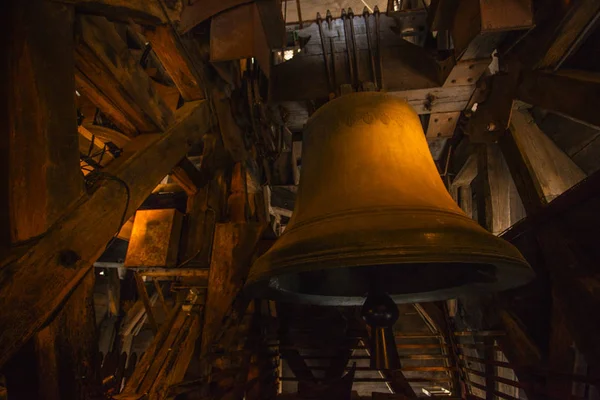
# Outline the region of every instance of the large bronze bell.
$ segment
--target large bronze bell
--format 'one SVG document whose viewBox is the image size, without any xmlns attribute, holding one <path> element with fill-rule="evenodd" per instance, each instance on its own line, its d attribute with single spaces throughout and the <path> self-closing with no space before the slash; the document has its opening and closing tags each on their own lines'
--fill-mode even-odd
<svg viewBox="0 0 600 400">
<path fill-rule="evenodd" d="M 510 244 L 488 232 L 463 213 L 447 192 L 431 156 L 419 118 L 407 103 L 390 95 L 372 92 L 364 92 L 343 96 L 325 105 L 311 117 L 304 132 L 301 181 L 293 215 L 284 233 L 268 251 L 253 264 L 246 286 L 249 294 L 259 297 L 328 305 L 361 305 L 371 290 L 389 294 L 396 303 L 440 300 L 475 292 L 498 291 L 521 285 L 533 278 L 533 272 L 518 250 Z"/>
</svg>

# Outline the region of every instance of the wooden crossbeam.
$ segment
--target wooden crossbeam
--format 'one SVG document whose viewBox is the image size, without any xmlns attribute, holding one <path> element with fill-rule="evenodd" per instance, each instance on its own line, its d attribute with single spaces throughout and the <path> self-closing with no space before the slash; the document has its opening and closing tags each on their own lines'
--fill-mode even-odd
<svg viewBox="0 0 600 400">
<path fill-rule="evenodd" d="M 4 327 L 0 334 L 0 366 L 50 318 L 52 314 L 70 294 L 104 250 L 106 244 L 119 229 L 121 224 L 131 217 L 158 183 L 181 159 L 196 141 L 201 140 L 203 134 L 211 128 L 208 104 L 203 101 L 184 105 L 178 112 L 175 123 L 163 134 L 140 138 L 143 142 L 142 148 L 129 157 L 121 157 L 105 170 L 105 174 L 100 177 L 94 193 L 81 197 L 76 207 L 32 246 L 3 260 L 4 267 L 0 270 L 0 306 L 4 311 L 0 316 L 0 326 Z M 137 138 L 130 145 L 136 145 Z"/>
</svg>

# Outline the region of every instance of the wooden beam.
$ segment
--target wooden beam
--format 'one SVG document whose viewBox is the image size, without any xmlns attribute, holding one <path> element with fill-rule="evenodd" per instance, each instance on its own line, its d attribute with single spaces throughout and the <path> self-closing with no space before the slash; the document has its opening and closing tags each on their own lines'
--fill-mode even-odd
<svg viewBox="0 0 600 400">
<path fill-rule="evenodd" d="M 5 310 L 0 316 L 0 325 L 5 327 L 0 334 L 0 366 L 49 319 L 52 314 L 70 294 L 104 250 L 107 243 L 119 229 L 121 224 L 130 218 L 154 188 L 201 136 L 210 129 L 209 107 L 205 102 L 187 104 L 179 110 L 175 123 L 163 134 L 150 137 L 140 137 L 145 145 L 129 158 L 120 157 L 98 177 L 98 183 L 94 192 L 81 198 L 76 207 L 24 253 L 16 253 L 2 261 L 3 267 L 0 271 L 0 308 Z M 137 138 L 130 144 L 135 147 Z M 10 306 L 19 303 L 20 307 Z M 148 170 L 148 164 L 154 167 Z"/>
<path fill-rule="evenodd" d="M 573 54 L 576 48 L 582 43 L 590 29 L 594 27 L 594 21 L 600 12 L 600 3 L 595 0 L 582 0 L 584 1 L 569 2 L 569 6 L 562 19 L 558 25 L 554 25 L 551 40 L 542 47 L 545 52 L 540 60 L 536 63 L 536 69 L 553 69 L 558 68 L 569 55 Z"/>
<path fill-rule="evenodd" d="M 415 110 L 419 114 L 443 113 L 463 111 L 467 105 L 476 87 L 469 85 L 467 86 L 441 87 L 428 89 L 419 89 L 396 92 L 388 92 L 389 95 L 406 100 Z"/>
<path fill-rule="evenodd" d="M 7 248 L 11 244 L 31 239 L 45 232 L 69 207 L 83 192 L 83 180 L 79 168 L 78 137 L 76 119 L 74 73 L 73 8 L 38 0 L 29 7 L 17 1 L 9 1 L 1 19 L 6 29 L 7 38 L 1 78 L 9 86 L 2 86 L 2 96 L 6 100 L 0 108 L 1 131 L 0 150 L 2 191 L 0 195 L 0 247 Z"/>
<path fill-rule="evenodd" d="M 256 223 L 222 223 L 216 225 L 212 252 L 212 256 L 209 274 L 209 288 L 218 288 L 218 290 L 209 290 L 204 319 L 204 333 L 202 339 L 202 347 L 205 354 L 213 342 L 221 332 L 223 319 L 231 313 L 233 302 L 242 288 L 251 264 L 251 258 L 264 227 Z"/>
<path fill-rule="evenodd" d="M 171 172 L 172 177 L 186 192 L 188 196 L 192 196 L 202 187 L 207 184 L 207 180 L 203 177 L 201 173 L 191 161 L 186 157 L 184 157 Z"/>
<path fill-rule="evenodd" d="M 134 272 L 138 296 L 142 300 L 150 326 L 155 334 L 158 332 L 158 326 L 154 314 L 153 309 L 145 285 L 144 281 L 142 277 L 138 272 Z"/>
<path fill-rule="evenodd" d="M 131 54 L 126 44 L 117 31 L 114 24 L 103 17 L 87 16 L 79 16 L 78 21 L 80 40 L 76 50 L 76 61 L 78 82 L 84 85 L 81 90 L 104 112 L 121 128 L 126 128 L 125 133 L 131 135 L 131 124 L 141 133 L 164 131 L 173 121 L 173 114 L 165 102 L 158 94 L 150 78 Z"/>
<path fill-rule="evenodd" d="M 200 319 L 199 310 L 193 308 L 191 312 L 184 311 L 181 304 L 176 304 L 150 345 L 137 365 L 132 376 L 128 380 L 123 391 L 114 399 L 126 400 L 143 397 L 152 400 L 165 398 L 169 386 L 181 380 L 194 352 L 194 344 L 200 333 Z"/>
<path fill-rule="evenodd" d="M 510 127 L 510 132 L 499 142 L 506 145 L 502 147 L 511 158 L 511 163 L 518 163 L 512 158 L 520 156 L 514 154 L 515 145 L 527 169 L 527 174 L 532 177 L 533 183 L 529 190 L 534 189 L 537 193 L 537 199 L 531 200 L 542 205 L 548 203 L 585 178 L 585 174 L 553 141 L 540 130 L 527 110 L 519 109 L 513 111 Z M 520 192 L 526 196 L 530 194 L 523 193 L 525 188 L 521 187 Z M 510 172 L 520 173 L 513 167 Z M 513 141 L 514 145 L 509 142 Z"/>
<path fill-rule="evenodd" d="M 194 65 L 193 61 L 187 56 L 189 51 L 176 32 L 168 25 L 162 25 L 157 27 L 147 29 L 143 32 L 151 44 L 154 51 L 165 69 L 179 90 L 184 100 L 189 101 L 202 99 L 205 97 L 201 83 L 202 79 L 199 73 L 199 66 Z"/>
<path fill-rule="evenodd" d="M 525 102 L 560 114 L 596 128 L 600 128 L 600 115 L 594 105 L 600 103 L 600 75 L 596 73 L 577 71 L 563 71 L 552 73 L 534 71 L 532 72 L 523 72 L 520 83 L 517 88 L 516 97 Z"/>
<path fill-rule="evenodd" d="M 144 0 L 53 0 L 55 1 L 74 5 L 78 12 L 105 16 L 109 18 L 129 22 L 130 19 L 138 23 L 145 25 L 156 25 L 169 23 L 169 20 L 178 22 L 183 5 L 183 1 L 163 2 L 164 10 L 160 3 Z"/>
</svg>

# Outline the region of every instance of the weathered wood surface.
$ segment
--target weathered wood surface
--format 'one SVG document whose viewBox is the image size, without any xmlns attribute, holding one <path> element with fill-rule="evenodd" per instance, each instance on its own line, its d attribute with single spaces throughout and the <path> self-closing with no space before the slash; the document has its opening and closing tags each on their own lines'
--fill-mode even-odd
<svg viewBox="0 0 600 400">
<path fill-rule="evenodd" d="M 578 183 L 586 177 L 585 173 L 547 136 L 540 130 L 527 110 L 513 110 L 510 128 L 510 133 L 527 166 L 528 172 L 533 178 L 534 187 L 542 203 L 548 203 L 573 186 Z"/>
<path fill-rule="evenodd" d="M 2 191 L 0 195 L 0 246 L 7 247 L 12 243 L 28 240 L 46 231 L 83 192 L 83 178 L 79 170 L 78 138 L 74 97 L 73 18 L 73 9 L 65 5 L 36 1 L 27 6 L 17 1 L 8 1 L 1 17 L 7 38 L 1 78 L 9 86 L 2 86 L 3 96 L 6 100 L 0 108 L 2 136 L 0 148 Z"/>
<path fill-rule="evenodd" d="M 183 47 L 185 44 L 178 39 L 177 35 L 169 25 L 164 25 L 154 28 L 148 28 L 144 33 L 151 44 L 154 51 L 167 72 L 177 87 L 184 100 L 189 101 L 202 99 L 205 97 L 200 84 L 201 78 L 198 73 L 198 67 L 194 65 L 192 60 L 187 55 L 188 50 Z"/>
<path fill-rule="evenodd" d="M 6 327 L 0 332 L 0 366 L 47 321 L 55 310 L 64 302 L 103 251 L 106 244 L 120 228 L 120 224 L 130 218 L 154 188 L 211 126 L 208 105 L 204 102 L 187 104 L 178 111 L 177 122 L 162 135 L 140 138 L 145 144 L 132 157 L 121 157 L 106 170 L 93 194 L 83 196 L 75 208 L 24 253 L 17 253 L 3 260 L 0 272 L 0 308 L 6 311 L 0 315 L 0 326 Z M 124 185 L 128 186 L 128 197 Z M 135 139 L 130 145 L 136 146 Z"/>
<path fill-rule="evenodd" d="M 578 43 L 585 35 L 585 31 L 590 28 L 595 15 L 600 11 L 600 3 L 595 0 L 582 0 L 584 1 L 569 2 L 568 7 L 559 24 L 554 25 L 553 35 L 545 37 L 550 39 L 546 43 L 538 42 L 544 53 L 541 58 L 536 64 L 536 68 L 541 69 L 548 69 L 557 67 L 573 52 L 573 48 L 576 48 Z"/>
<path fill-rule="evenodd" d="M 562 71 L 555 73 L 535 72 L 524 72 L 518 86 L 516 95 L 518 99 L 530 104 L 552 111 L 600 129 L 600 116 L 595 105 L 600 103 L 600 75 L 596 73 L 577 71 Z"/>
<path fill-rule="evenodd" d="M 76 62 L 78 83 L 84 84 L 82 91 L 121 128 L 127 128 L 124 132 L 131 135 L 136 133 L 130 131 L 130 123 L 140 132 L 155 132 L 165 130 L 173 121 L 173 114 L 165 102 L 158 94 L 148 75 L 134 58 L 113 24 L 103 17 L 89 16 L 79 16 L 78 23 L 80 39 L 76 49 Z"/>
<path fill-rule="evenodd" d="M 479 150 L 477 186 L 478 200 L 478 219 L 480 223 L 493 233 L 497 235 L 504 231 L 525 216 L 521 201 L 508 167 L 500 150 L 496 144 L 481 145 Z"/>
<path fill-rule="evenodd" d="M 204 333 L 202 339 L 203 352 L 207 352 L 209 347 L 221 331 L 223 318 L 231 312 L 232 305 L 242 288 L 251 264 L 256 245 L 264 228 L 260 223 L 221 223 L 216 225 L 214 237 L 210 270 L 209 275 L 209 288 L 218 288 L 218 290 L 209 290 L 206 305 L 204 320 Z"/>
<path fill-rule="evenodd" d="M 201 326 L 201 316 L 198 310 L 193 308 L 191 312 L 185 311 L 180 304 L 177 304 L 141 359 L 120 395 L 115 396 L 115 399 L 130 399 L 136 396 L 143 396 L 149 400 L 155 400 L 168 398 L 169 387 L 182 379 L 193 354 L 196 340 L 200 336 Z"/>
<path fill-rule="evenodd" d="M 158 332 L 158 325 L 155 318 L 151 302 L 146 289 L 144 281 L 142 277 L 138 272 L 134 272 L 134 274 L 138 296 L 141 300 L 144 306 L 146 312 L 147 318 L 151 328 L 155 334 Z"/>
<path fill-rule="evenodd" d="M 161 3 L 166 7 L 163 9 L 158 1 L 138 0 L 53 0 L 56 1 L 74 5 L 79 12 L 105 16 L 110 18 L 129 22 L 129 19 L 142 24 L 158 25 L 168 23 L 169 20 L 178 21 L 183 7 L 183 1 L 174 1 Z"/>
</svg>

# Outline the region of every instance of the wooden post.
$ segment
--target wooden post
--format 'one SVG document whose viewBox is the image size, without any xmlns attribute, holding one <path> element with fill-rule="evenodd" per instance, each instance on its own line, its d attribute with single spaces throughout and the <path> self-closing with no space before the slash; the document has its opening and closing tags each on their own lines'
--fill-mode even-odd
<svg viewBox="0 0 600 400">
<path fill-rule="evenodd" d="M 0 150 L 2 190 L 0 194 L 0 247 L 4 247 L 34 238 L 44 233 L 70 206 L 83 192 L 83 177 L 80 173 L 75 101 L 73 24 L 74 12 L 72 7 L 39 0 L 25 3 L 15 0 L 9 0 L 0 18 L 4 25 L 5 46 L 1 81 L 10 85 L 2 88 L 4 100 L 0 109 Z"/>
</svg>

